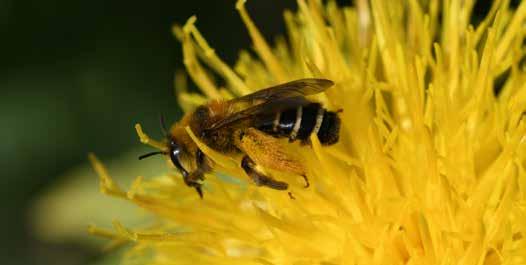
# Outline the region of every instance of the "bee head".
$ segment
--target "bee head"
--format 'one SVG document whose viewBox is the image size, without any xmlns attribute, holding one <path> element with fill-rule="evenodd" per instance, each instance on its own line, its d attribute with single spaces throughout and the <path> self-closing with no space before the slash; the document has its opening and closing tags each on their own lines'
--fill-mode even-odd
<svg viewBox="0 0 526 265">
<path fill-rule="evenodd" d="M 183 144 L 178 143 L 177 138 L 170 134 L 167 129 L 162 115 L 160 115 L 160 121 L 161 129 L 165 137 L 167 146 L 165 150 L 152 152 L 139 156 L 139 160 L 155 155 L 161 154 L 168 155 L 170 159 L 173 164 L 181 173 L 185 179 L 188 175 L 188 172 L 182 164 L 183 158 L 187 156 L 186 149 Z"/>
</svg>

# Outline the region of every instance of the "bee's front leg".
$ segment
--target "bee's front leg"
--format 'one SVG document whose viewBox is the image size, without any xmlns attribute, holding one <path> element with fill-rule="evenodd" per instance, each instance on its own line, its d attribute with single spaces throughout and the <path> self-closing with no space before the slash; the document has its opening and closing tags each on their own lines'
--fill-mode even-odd
<svg viewBox="0 0 526 265">
<path fill-rule="evenodd" d="M 204 173 L 208 172 L 212 169 L 209 164 L 210 162 L 202 151 L 198 149 L 195 155 L 195 161 L 197 166 L 196 170 L 190 173 L 183 176 L 185 183 L 187 186 L 195 188 L 200 197 L 203 198 L 202 185 L 199 181 L 204 180 Z"/>
<path fill-rule="evenodd" d="M 202 186 L 203 185 L 197 181 L 204 179 L 202 173 L 195 171 L 197 172 L 192 172 L 189 174 L 183 176 L 184 181 L 187 186 L 195 188 L 197 192 L 201 199 L 203 198 Z"/>
<path fill-rule="evenodd" d="M 241 161 L 241 166 L 245 172 L 249 175 L 256 185 L 261 186 L 266 186 L 274 189 L 281 190 L 285 190 L 289 188 L 287 183 L 275 180 L 268 176 L 266 176 L 257 171 L 255 162 L 248 156 L 246 154 Z"/>
</svg>

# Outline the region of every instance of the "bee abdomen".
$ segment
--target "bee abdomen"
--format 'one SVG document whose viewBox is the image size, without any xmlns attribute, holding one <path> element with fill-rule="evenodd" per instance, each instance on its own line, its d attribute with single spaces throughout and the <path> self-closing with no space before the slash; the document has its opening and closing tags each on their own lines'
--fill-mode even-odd
<svg viewBox="0 0 526 265">
<path fill-rule="evenodd" d="M 304 143 L 308 142 L 309 137 L 312 133 L 316 133 L 320 141 L 324 145 L 330 145 L 338 142 L 339 136 L 340 120 L 336 113 L 325 110 L 319 103 L 311 103 L 311 104 L 293 109 L 289 109 L 282 112 L 279 112 L 272 116 L 268 116 L 264 118 L 257 128 L 271 135 L 278 137 L 287 137 L 292 142 L 300 139 Z"/>
<path fill-rule="evenodd" d="M 339 117 L 336 112 L 325 112 L 323 117 L 323 121 L 319 130 L 317 133 L 319 139 L 322 144 L 327 145 L 331 145 L 337 143 L 339 139 L 339 135 L 340 125 L 341 122 Z"/>
</svg>

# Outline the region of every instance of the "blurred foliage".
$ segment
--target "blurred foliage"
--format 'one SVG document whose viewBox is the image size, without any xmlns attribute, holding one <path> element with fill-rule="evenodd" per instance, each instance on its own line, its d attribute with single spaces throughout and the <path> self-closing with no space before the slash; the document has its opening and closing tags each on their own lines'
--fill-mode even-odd
<svg viewBox="0 0 526 265">
<path fill-rule="evenodd" d="M 101 193 L 99 189 L 99 179 L 93 176 L 91 165 L 87 164 L 66 171 L 61 178 L 40 197 L 30 209 L 29 224 L 37 237 L 50 242 L 59 242 L 65 240 L 76 240 L 80 238 L 86 238 L 85 243 L 101 249 L 108 244 L 108 240 L 93 236 L 87 236 L 88 224 L 109 228 L 113 220 L 117 218 L 121 222 L 138 226 L 151 224 L 154 220 L 145 212 L 126 201 L 117 199 Z M 128 189 L 139 172 L 143 178 L 156 177 L 153 173 L 158 174 L 170 170 L 165 160 L 157 159 L 149 159 L 137 164 L 137 154 L 146 152 L 145 147 L 128 152 L 116 159 L 104 162 L 110 173 L 119 180 L 119 184 Z"/>
</svg>

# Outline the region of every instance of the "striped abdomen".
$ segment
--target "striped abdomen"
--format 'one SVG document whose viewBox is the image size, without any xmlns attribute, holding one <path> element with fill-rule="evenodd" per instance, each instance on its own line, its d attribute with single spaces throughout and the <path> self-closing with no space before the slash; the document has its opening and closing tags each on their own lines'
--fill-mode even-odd
<svg viewBox="0 0 526 265">
<path fill-rule="evenodd" d="M 302 107 L 290 109 L 260 118 L 261 119 L 255 127 L 268 134 L 278 137 L 287 137 L 291 141 L 300 140 L 304 143 L 307 143 L 309 138 L 312 133 L 316 133 L 321 143 L 325 145 L 330 145 L 336 143 L 339 138 L 340 119 L 335 112 L 327 111 L 318 103 L 312 103 Z"/>
</svg>

